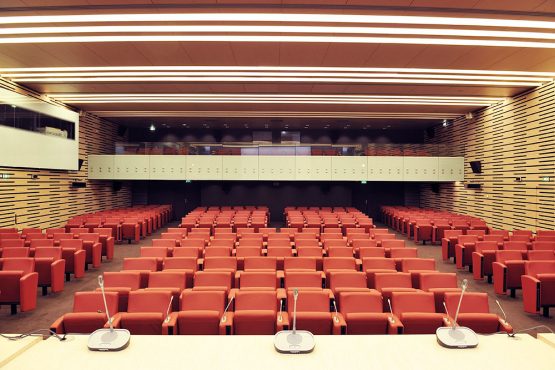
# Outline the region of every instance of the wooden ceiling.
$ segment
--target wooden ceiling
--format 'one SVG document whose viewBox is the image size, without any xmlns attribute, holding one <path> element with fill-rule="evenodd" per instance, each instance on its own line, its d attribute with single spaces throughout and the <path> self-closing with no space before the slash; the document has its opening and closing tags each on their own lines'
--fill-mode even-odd
<svg viewBox="0 0 555 370">
<path fill-rule="evenodd" d="M 555 47 L 524 47 L 388 43 L 309 42 L 169 41 L 124 41 L 120 42 L 38 42 L 0 43 L 0 75 L 7 77 L 2 71 L 13 68 L 89 67 L 158 66 L 328 67 L 508 71 L 555 72 Z M 0 4 L 0 17 L 94 14 L 185 13 L 284 13 L 282 25 L 287 24 L 287 13 L 310 14 L 404 15 L 415 16 L 539 20 L 555 20 L 555 2 L 551 0 L 391 0 L 330 0 L 326 1 L 296 0 L 259 0 L 255 1 L 229 0 L 194 0 L 188 1 L 166 0 L 2 0 Z M 283 81 L 140 81 L 16 81 L 46 95 L 68 94 L 254 94 L 431 96 L 438 97 L 511 97 L 534 86 L 435 83 L 341 82 Z M 330 112 L 337 115 L 342 112 L 381 113 L 375 120 L 387 127 L 387 117 L 380 115 L 390 113 L 397 127 L 399 121 L 398 112 L 407 113 L 404 119 L 408 127 L 435 124 L 446 118 L 478 109 L 481 105 L 432 105 L 378 104 L 366 105 L 269 103 L 265 104 L 199 103 L 174 103 L 92 102 L 88 103 L 68 103 L 79 109 L 95 112 L 113 121 L 131 125 L 154 121 L 181 125 L 188 112 L 204 112 L 207 119 L 223 116 L 219 112 L 234 112 L 235 119 L 245 112 L 242 122 L 251 121 L 263 126 L 266 117 L 252 117 L 253 112 L 285 112 L 296 121 L 308 112 Z M 66 26 L 63 22 L 35 25 L 3 25 L 0 29 L 13 27 Z M 365 128 L 372 117 L 358 118 L 345 114 L 346 119 L 365 121 L 359 125 Z M 438 114 L 437 118 L 411 120 L 427 113 Z M 95 22 L 93 26 L 109 26 L 124 24 Z M 551 33 L 550 29 L 528 29 L 524 31 Z M 202 126 L 202 116 L 189 120 Z M 172 25 L 176 23 L 152 22 L 147 25 Z M 122 111 L 128 112 L 132 118 L 126 118 Z M 459 29 L 473 29 L 462 25 Z M 509 27 L 498 27 L 501 32 Z M 216 21 L 207 25 L 219 25 Z"/>
</svg>

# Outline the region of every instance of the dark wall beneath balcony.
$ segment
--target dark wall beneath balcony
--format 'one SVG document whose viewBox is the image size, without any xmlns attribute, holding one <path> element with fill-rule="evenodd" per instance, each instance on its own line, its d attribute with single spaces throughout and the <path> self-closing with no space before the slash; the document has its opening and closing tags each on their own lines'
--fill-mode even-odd
<svg viewBox="0 0 555 370">
<path fill-rule="evenodd" d="M 272 221 L 282 221 L 283 209 L 287 206 L 353 206 L 368 214 L 375 219 L 378 219 L 380 205 L 414 205 L 413 200 L 419 198 L 419 184 L 413 183 L 371 182 L 365 184 L 354 182 L 283 182 L 247 181 L 238 182 L 228 181 L 196 181 L 189 183 L 173 181 L 160 181 L 142 182 L 134 182 L 133 193 L 134 204 L 172 204 L 174 209 L 174 217 L 178 219 L 193 209 L 198 206 L 225 205 L 267 205 L 270 209 Z"/>
<path fill-rule="evenodd" d="M 412 129 L 406 129 L 402 130 L 301 130 L 301 142 L 308 144 L 356 144 L 379 143 L 422 143 L 424 140 L 424 130 Z M 129 128 L 129 142 L 155 142 L 159 141 L 170 142 L 205 142 L 214 143 L 225 142 L 229 143 L 236 142 L 253 142 L 253 137 L 252 130 L 212 130 L 190 129 L 169 129 L 159 128 L 154 133 L 145 128 Z M 279 131 L 275 131 L 273 137 L 279 137 Z"/>
</svg>

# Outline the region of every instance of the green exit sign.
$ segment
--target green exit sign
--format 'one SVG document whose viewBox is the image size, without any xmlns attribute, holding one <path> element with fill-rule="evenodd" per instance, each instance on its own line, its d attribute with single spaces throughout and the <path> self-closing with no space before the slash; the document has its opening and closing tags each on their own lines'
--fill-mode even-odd
<svg viewBox="0 0 555 370">
<path fill-rule="evenodd" d="M 549 182 L 551 181 L 551 177 L 547 176 L 543 176 L 545 177 L 542 177 L 542 181 L 545 182 Z"/>
<path fill-rule="evenodd" d="M 362 180 L 361 183 L 362 184 L 367 184 L 367 181 L 366 180 Z"/>
</svg>

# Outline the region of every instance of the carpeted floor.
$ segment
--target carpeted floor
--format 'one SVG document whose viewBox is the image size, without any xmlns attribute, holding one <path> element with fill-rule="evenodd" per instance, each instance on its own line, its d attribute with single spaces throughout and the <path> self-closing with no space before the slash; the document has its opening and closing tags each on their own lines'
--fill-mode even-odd
<svg viewBox="0 0 555 370">
<path fill-rule="evenodd" d="M 115 259 L 110 262 L 103 262 L 99 269 L 89 269 L 82 280 L 73 279 L 65 284 L 65 289 L 62 293 L 40 296 L 40 290 L 37 290 L 38 300 L 36 309 L 30 312 L 11 315 L 9 306 L 1 306 L 0 311 L 0 333 L 21 333 L 48 328 L 52 322 L 61 315 L 72 310 L 74 292 L 92 290 L 97 288 L 97 276 L 104 271 L 120 271 L 123 258 L 139 256 L 139 247 L 150 245 L 150 240 L 159 236 L 163 229 L 137 244 L 123 244 L 115 246 Z M 494 312 L 501 314 L 495 302 L 498 299 L 506 313 L 509 321 L 517 331 L 542 325 L 546 325 L 555 331 L 554 308 L 551 313 L 551 317 L 547 318 L 537 315 L 524 313 L 521 296 L 521 291 L 517 291 L 516 299 L 508 296 L 498 296 L 494 293 L 492 285 L 484 281 L 475 281 L 470 273 L 466 271 L 457 271 L 454 264 L 441 261 L 440 247 L 436 245 L 418 245 L 420 258 L 432 258 L 436 260 L 438 270 L 444 272 L 456 272 L 460 280 L 467 278 L 469 285 L 469 291 L 485 292 L 489 294 L 490 300 L 490 309 Z M 407 246 L 416 246 L 412 241 L 407 241 Z M 546 328 L 539 328 L 540 332 L 546 332 Z M 398 238 L 406 239 L 398 233 Z M 170 224 L 165 227 L 172 227 L 176 225 Z M 531 330 L 532 335 L 537 330 Z"/>
</svg>

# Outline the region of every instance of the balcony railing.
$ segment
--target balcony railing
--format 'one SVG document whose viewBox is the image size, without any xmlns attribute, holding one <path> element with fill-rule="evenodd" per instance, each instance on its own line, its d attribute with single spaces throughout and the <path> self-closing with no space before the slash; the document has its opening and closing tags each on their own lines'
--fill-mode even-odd
<svg viewBox="0 0 555 370">
<path fill-rule="evenodd" d="M 420 156 L 424 157 L 443 156 L 447 157 L 464 155 L 453 150 L 448 145 L 428 144 L 364 144 L 342 145 L 308 144 L 258 144 L 252 143 L 230 144 L 204 143 L 164 142 L 138 142 L 136 143 L 116 143 L 116 154 L 123 155 L 221 155 L 244 156 L 270 156 L 274 155 L 283 156 Z"/>
</svg>

